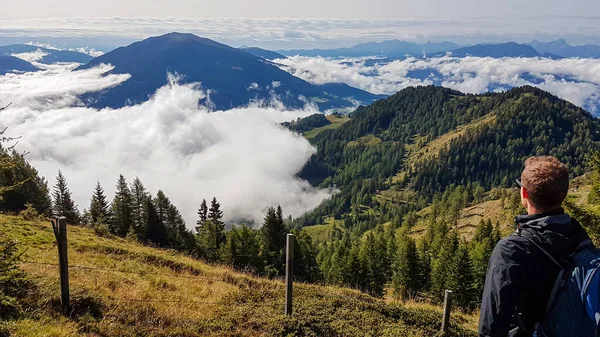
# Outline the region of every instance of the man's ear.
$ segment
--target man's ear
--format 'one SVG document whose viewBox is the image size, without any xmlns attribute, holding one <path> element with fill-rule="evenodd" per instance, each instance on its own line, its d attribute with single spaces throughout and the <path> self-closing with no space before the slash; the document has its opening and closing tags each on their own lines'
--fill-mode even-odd
<svg viewBox="0 0 600 337">
<path fill-rule="evenodd" d="M 525 188 L 521 187 L 521 198 L 523 199 L 527 199 L 529 198 L 527 190 Z"/>
</svg>

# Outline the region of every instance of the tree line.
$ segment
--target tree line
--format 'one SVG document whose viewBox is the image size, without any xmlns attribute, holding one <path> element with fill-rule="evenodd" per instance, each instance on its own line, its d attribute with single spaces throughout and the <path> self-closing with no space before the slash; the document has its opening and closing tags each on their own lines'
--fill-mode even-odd
<svg viewBox="0 0 600 337">
<path fill-rule="evenodd" d="M 400 223 L 393 221 L 377 225 L 365 231 L 357 224 L 346 227 L 349 221 L 340 226 L 336 226 L 325 241 L 320 245 L 317 260 L 326 283 L 355 287 L 374 296 L 382 296 L 388 293 L 400 299 L 427 299 L 438 303 L 442 301 L 445 289 L 451 289 L 455 292 L 457 304 L 466 309 L 474 309 L 479 302 L 489 258 L 494 247 L 501 237 L 499 223 L 493 225 L 491 221 L 482 219 L 476 227 L 472 239 L 468 241 L 459 237 L 457 225 L 461 210 L 476 200 L 471 192 L 462 186 L 453 186 L 442 194 L 436 194 L 428 215 L 419 217 L 416 212 L 409 212 Z M 417 223 L 426 225 L 423 235 L 416 235 L 413 230 Z M 511 195 L 505 195 L 506 199 L 515 198 Z M 506 202 L 507 208 L 510 209 L 511 202 Z M 519 213 L 520 209 L 512 211 Z M 480 191 L 475 189 L 476 195 Z"/>
<path fill-rule="evenodd" d="M 295 257 L 297 262 L 295 270 L 298 279 L 306 281 L 315 281 L 319 280 L 315 248 L 310 238 L 302 230 L 293 230 L 285 220 L 281 206 L 269 208 L 259 229 L 254 229 L 245 224 L 234 226 L 227 230 L 221 205 L 215 196 L 209 203 L 203 198 L 198 209 L 198 217 L 194 231 L 189 230 L 179 210 L 160 189 L 154 197 L 147 191 L 140 179 L 136 177 L 130 185 L 121 174 L 117 180 L 114 199 L 109 201 L 100 182 L 96 183 L 89 205 L 81 214 L 73 200 L 64 175 L 59 170 L 52 194 L 52 215 L 66 217 L 68 223 L 85 225 L 93 228 L 100 234 L 109 234 L 130 239 L 160 247 L 175 249 L 212 263 L 224 263 L 237 269 L 269 277 L 283 276 L 285 272 L 285 256 L 286 234 L 291 232 L 296 235 Z"/>
</svg>

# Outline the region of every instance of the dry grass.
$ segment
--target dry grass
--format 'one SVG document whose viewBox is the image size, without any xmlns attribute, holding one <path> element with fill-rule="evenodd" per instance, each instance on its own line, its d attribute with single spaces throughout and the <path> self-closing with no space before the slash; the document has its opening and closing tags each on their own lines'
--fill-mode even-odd
<svg viewBox="0 0 600 337">
<path fill-rule="evenodd" d="M 52 230 L 49 221 L 30 222 L 15 216 L 0 215 L 0 231 L 18 240 L 24 252 L 21 260 L 52 265 L 23 263 L 22 267 L 37 284 L 37 291 L 31 295 L 33 304 L 19 320 L 4 323 L 14 336 L 296 336 L 436 336 L 441 317 L 437 311 L 426 309 L 413 309 L 379 300 L 350 289 L 297 283 L 294 287 L 294 317 L 283 316 L 284 298 L 284 286 L 280 280 L 268 280 L 237 272 L 223 266 L 212 266 L 169 250 L 160 250 L 117 238 L 98 237 L 91 229 L 69 226 L 68 231 L 70 265 L 112 270 L 85 270 L 74 267 L 70 272 L 73 313 L 69 319 L 58 314 L 57 300 L 59 296 L 58 278 L 57 253 Z M 474 336 L 473 332 L 454 325 L 451 336 Z M 94 313 L 85 303 L 98 307 L 99 313 Z"/>
<path fill-rule="evenodd" d="M 303 229 L 311 238 L 314 244 L 318 245 L 323 243 L 330 239 L 330 235 L 334 229 L 338 229 L 342 231 L 346 230 L 344 226 L 342 220 L 337 220 L 332 217 L 328 217 L 323 224 L 310 226 L 303 228 Z"/>
<path fill-rule="evenodd" d="M 451 312 L 451 317 L 465 327 L 471 330 L 477 330 L 478 326 L 479 318 L 479 311 L 477 310 L 473 312 L 466 312 L 457 308 L 453 308 Z M 441 315 L 442 311 L 440 307 L 436 305 L 412 300 L 401 303 L 408 308 L 423 309 L 439 311 Z"/>
<path fill-rule="evenodd" d="M 379 144 L 383 141 L 381 139 L 373 135 L 368 135 L 359 138 L 353 141 L 347 142 L 346 146 L 350 148 L 357 147 L 365 147 L 374 146 Z"/>
<path fill-rule="evenodd" d="M 313 129 L 304 133 L 305 138 L 310 139 L 314 138 L 320 133 L 326 130 L 335 129 L 339 128 L 340 126 L 349 121 L 350 121 L 350 117 L 346 115 L 339 115 L 341 116 L 333 115 L 327 115 L 326 117 L 331 123 L 331 124 L 321 127 Z"/>
</svg>

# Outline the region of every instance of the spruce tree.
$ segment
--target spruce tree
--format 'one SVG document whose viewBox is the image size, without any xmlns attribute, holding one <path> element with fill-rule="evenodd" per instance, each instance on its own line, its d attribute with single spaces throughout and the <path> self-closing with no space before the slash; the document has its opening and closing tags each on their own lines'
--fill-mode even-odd
<svg viewBox="0 0 600 337">
<path fill-rule="evenodd" d="M 104 225 L 108 224 L 111 220 L 111 216 L 110 207 L 107 199 L 104 193 L 104 190 L 101 185 L 99 181 L 97 181 L 90 203 L 89 211 L 88 211 L 90 219 L 91 225 L 103 224 Z"/>
<path fill-rule="evenodd" d="M 399 248 L 396 255 L 394 265 L 394 271 L 392 283 L 396 295 L 403 299 L 407 299 L 414 298 L 422 285 L 420 274 L 420 264 L 415 241 L 407 235 L 401 236 Z"/>
<path fill-rule="evenodd" d="M 263 256 L 265 260 L 265 271 L 268 277 L 283 275 L 285 268 L 285 250 L 287 229 L 282 219 L 274 208 L 269 208 L 265 217 L 263 225 L 260 230 L 261 236 L 261 256 Z"/>
<path fill-rule="evenodd" d="M 133 201 L 132 196 L 125 178 L 123 175 L 120 175 L 117 182 L 115 196 L 112 203 L 112 208 L 113 220 L 109 225 L 110 232 L 121 237 L 125 237 L 132 226 L 133 218 Z"/>
<path fill-rule="evenodd" d="M 476 304 L 477 293 L 474 285 L 475 280 L 473 275 L 472 264 L 466 244 L 460 244 L 455 257 L 452 262 L 448 282 L 448 288 L 453 291 L 456 303 L 459 307 L 466 309 L 472 309 Z"/>
<path fill-rule="evenodd" d="M 294 278 L 302 282 L 309 282 L 313 283 L 322 279 L 321 273 L 316 260 L 318 254 L 310 236 L 304 230 L 296 229 L 291 232 L 295 235 L 294 258 Z"/>
<path fill-rule="evenodd" d="M 130 231 L 132 230 L 135 234 L 138 240 L 144 241 L 148 238 L 145 238 L 147 221 L 148 217 L 147 212 L 147 199 L 149 195 L 147 191 L 140 178 L 136 177 L 130 187 L 131 192 L 132 206 L 131 208 L 132 212 L 132 219 Z"/>
<path fill-rule="evenodd" d="M 421 284 L 421 289 L 428 291 L 430 289 L 431 281 L 431 272 L 432 268 L 431 263 L 431 254 L 430 247 L 427 241 L 422 240 L 419 245 L 418 249 L 420 265 L 419 270 L 419 277 Z"/>
<path fill-rule="evenodd" d="M 171 203 L 167 210 L 166 219 L 166 224 L 170 246 L 176 249 L 181 250 L 190 248 L 187 239 L 189 235 L 193 235 L 188 232 L 185 222 L 180 212 L 175 205 Z"/>
<path fill-rule="evenodd" d="M 258 235 L 258 231 L 253 230 L 249 227 L 245 225 L 233 228 L 227 234 L 226 244 L 221 247 L 220 259 L 224 263 L 230 265 L 239 270 L 249 270 L 256 273 L 262 273 L 262 260 L 259 255 L 260 253 L 260 244 Z"/>
<path fill-rule="evenodd" d="M 479 225 L 477 226 L 476 231 L 474 237 L 474 241 L 478 242 L 482 242 L 486 238 L 490 239 L 493 231 L 493 228 L 490 220 L 486 221 L 482 218 L 480 221 Z"/>
<path fill-rule="evenodd" d="M 71 193 L 68 188 L 66 180 L 61 171 L 58 171 L 57 181 L 54 187 L 53 194 L 53 214 L 56 216 L 62 216 L 66 217 L 68 223 L 73 224 L 79 224 L 80 220 L 80 215 L 77 209 L 77 207 L 72 199 Z"/>
<path fill-rule="evenodd" d="M 153 201 L 150 195 L 146 200 L 147 219 L 146 222 L 146 231 L 145 235 L 148 240 L 153 243 L 159 246 L 163 247 L 168 244 L 167 237 L 166 228 L 161 220 Z"/>
<path fill-rule="evenodd" d="M 220 208 L 220 204 L 214 196 L 213 198 L 209 210 L 208 214 L 208 218 L 212 223 L 215 229 L 215 246 L 217 250 L 221 247 L 221 245 L 225 243 L 225 225 L 222 220 L 223 216 L 223 212 Z"/>
<path fill-rule="evenodd" d="M 470 252 L 474 281 L 474 286 L 476 294 L 482 294 L 484 285 L 487 268 L 492 251 L 493 248 L 490 242 L 492 239 L 488 237 L 479 242 L 472 242 L 473 247 Z"/>
<path fill-rule="evenodd" d="M 433 271 L 432 269 L 431 291 L 435 298 L 439 301 L 443 300 L 444 291 L 447 289 L 453 262 L 455 254 L 458 248 L 459 243 L 458 240 L 458 236 L 454 230 L 444 241 L 441 247 L 437 258 L 434 262 Z"/>
<path fill-rule="evenodd" d="M 199 233 L 201 229 L 201 228 L 206 222 L 208 218 L 208 208 L 207 204 L 206 199 L 203 199 L 198 211 L 199 220 L 198 218 L 196 225 L 196 232 Z"/>
<path fill-rule="evenodd" d="M 382 296 L 384 291 L 384 287 L 387 280 L 386 273 L 386 267 L 385 263 L 386 259 L 386 243 L 379 234 L 373 230 L 366 233 L 361 244 L 359 254 L 359 260 L 363 270 L 362 277 L 360 281 L 361 289 L 366 292 L 374 296 Z"/>
</svg>

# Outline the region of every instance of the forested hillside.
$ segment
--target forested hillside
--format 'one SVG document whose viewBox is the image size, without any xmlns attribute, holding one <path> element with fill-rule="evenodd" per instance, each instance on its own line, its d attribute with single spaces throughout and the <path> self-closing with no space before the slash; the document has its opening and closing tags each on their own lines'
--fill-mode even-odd
<svg viewBox="0 0 600 337">
<path fill-rule="evenodd" d="M 509 187 L 520 172 L 524 159 L 532 155 L 541 154 L 554 155 L 568 164 L 573 176 L 583 174 L 585 154 L 599 145 L 598 122 L 586 111 L 541 90 L 531 87 L 522 87 L 501 94 L 467 95 L 449 89 L 429 86 L 406 89 L 385 100 L 381 100 L 367 107 L 360 107 L 351 115 L 352 120 L 339 128 L 321 133 L 311 141 L 319 151 L 306 165 L 300 175 L 315 185 L 326 186 L 337 185 L 341 192 L 306 218 L 304 225 L 314 224 L 317 216 L 340 216 L 349 212 L 353 205 L 376 206 L 377 202 L 372 198 L 378 191 L 390 189 L 405 192 L 420 192 L 407 203 L 403 203 L 405 210 L 422 208 L 430 202 L 435 192 L 443 192 L 451 185 L 479 184 L 486 190 L 494 187 Z M 461 128 L 461 132 L 449 137 L 452 132 Z M 434 148 L 427 146 L 438 143 Z"/>
<path fill-rule="evenodd" d="M 318 246 L 318 261 L 323 279 L 328 283 L 349 285 L 378 296 L 390 293 L 399 298 L 426 298 L 435 302 L 442 301 L 443 289 L 454 289 L 460 306 L 474 309 L 478 304 L 488 259 L 496 242 L 510 231 L 509 220 L 523 211 L 514 179 L 520 176 L 524 160 L 531 155 L 554 155 L 567 164 L 573 178 L 584 173 L 588 154 L 597 149 L 600 140 L 598 122 L 589 113 L 567 102 L 538 89 L 525 87 L 498 94 L 466 95 L 449 89 L 434 87 L 407 88 L 390 98 L 358 109 L 351 116 L 351 120 L 335 130 L 323 131 L 312 140 L 318 151 L 301 172 L 302 177 L 321 187 L 336 186 L 340 192 L 313 212 L 294 222 L 299 226 L 320 225 L 306 228 Z M 463 215 L 477 208 L 483 209 L 476 222 L 463 220 Z"/>
</svg>

